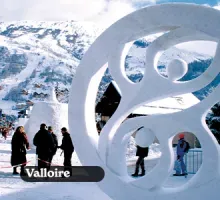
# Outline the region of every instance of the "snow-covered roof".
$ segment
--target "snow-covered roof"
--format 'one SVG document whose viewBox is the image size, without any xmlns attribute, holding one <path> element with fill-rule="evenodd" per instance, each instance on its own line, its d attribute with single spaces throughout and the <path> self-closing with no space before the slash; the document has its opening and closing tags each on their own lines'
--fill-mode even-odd
<svg viewBox="0 0 220 200">
<path fill-rule="evenodd" d="M 145 115 L 160 114 L 164 114 L 177 112 L 182 110 L 178 109 L 174 109 L 170 108 L 167 109 L 155 107 L 142 106 L 138 108 L 131 113 L 134 114 Z"/>
<path fill-rule="evenodd" d="M 45 91 L 41 88 L 35 88 L 35 92 L 39 94 L 41 93 L 45 93 Z"/>
<path fill-rule="evenodd" d="M 16 104 L 17 106 L 22 105 L 26 105 L 26 103 L 22 102 L 23 103 L 18 103 Z"/>
<path fill-rule="evenodd" d="M 120 95 L 121 97 L 121 93 L 120 89 L 115 81 L 112 81 L 112 83 L 117 91 Z"/>
<path fill-rule="evenodd" d="M 163 114 L 177 112 L 188 108 L 200 102 L 198 98 L 196 98 L 192 93 L 188 93 L 186 94 L 180 95 L 173 97 L 166 98 L 161 100 L 150 103 L 145 105 L 138 108 L 131 113 L 135 114 L 142 114 L 146 115 L 155 114 Z"/>
<path fill-rule="evenodd" d="M 136 109 L 131 113 L 133 114 L 148 115 L 155 114 L 161 114 L 172 113 L 180 111 L 184 109 L 186 109 L 200 102 L 200 100 L 195 96 L 191 93 L 187 93 L 187 94 L 180 95 L 172 97 L 167 98 L 144 105 Z M 112 81 L 112 83 L 120 95 L 121 95 L 121 93 L 120 89 L 115 81 Z"/>
</svg>

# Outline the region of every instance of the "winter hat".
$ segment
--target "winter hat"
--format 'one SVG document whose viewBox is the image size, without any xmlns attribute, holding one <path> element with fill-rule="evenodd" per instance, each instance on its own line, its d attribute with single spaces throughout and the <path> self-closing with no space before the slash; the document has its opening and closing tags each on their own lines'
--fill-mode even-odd
<svg viewBox="0 0 220 200">
<path fill-rule="evenodd" d="M 65 127 L 64 127 L 60 130 L 66 132 L 67 132 L 67 128 Z"/>
<path fill-rule="evenodd" d="M 52 126 L 48 126 L 48 130 L 51 130 L 52 132 L 53 128 Z"/>
<path fill-rule="evenodd" d="M 179 138 L 182 139 L 183 139 L 185 135 L 182 133 L 180 135 L 179 133 Z"/>
<path fill-rule="evenodd" d="M 46 124 L 43 123 L 40 125 L 40 129 L 46 129 L 47 128 Z"/>
</svg>

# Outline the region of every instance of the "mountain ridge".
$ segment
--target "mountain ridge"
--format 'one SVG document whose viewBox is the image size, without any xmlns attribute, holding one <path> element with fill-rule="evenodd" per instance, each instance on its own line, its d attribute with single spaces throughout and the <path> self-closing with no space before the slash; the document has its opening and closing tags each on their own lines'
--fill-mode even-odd
<svg viewBox="0 0 220 200">
<path fill-rule="evenodd" d="M 104 30 L 92 23 L 88 22 L 75 22 L 71 21 L 63 22 L 45 22 L 23 21 L 21 22 L 0 22 L 0 85 L 3 89 L 0 90 L 0 98 L 10 101 L 21 102 L 29 99 L 33 101 L 38 100 L 44 100 L 46 95 L 51 87 L 56 87 L 57 97 L 60 102 L 67 103 L 72 79 L 83 56 L 88 49 L 95 40 Z M 189 65 L 189 70 L 185 77 L 185 81 L 196 77 L 203 73 L 211 63 L 213 58 L 209 56 L 172 47 L 166 51 L 161 57 L 158 64 L 158 68 L 161 74 L 166 76 L 166 66 L 173 58 L 180 58 L 185 60 Z M 128 54 L 125 61 L 125 70 L 128 77 L 135 83 L 142 78 L 144 74 L 145 60 L 145 52 L 150 43 L 158 37 L 154 36 L 149 36 L 135 41 Z M 112 78 L 107 70 L 101 82 L 98 95 L 98 100 L 103 92 Z M 206 93 L 203 91 L 196 96 L 201 96 Z M 206 90 L 208 91 L 216 85 L 212 85 Z"/>
</svg>

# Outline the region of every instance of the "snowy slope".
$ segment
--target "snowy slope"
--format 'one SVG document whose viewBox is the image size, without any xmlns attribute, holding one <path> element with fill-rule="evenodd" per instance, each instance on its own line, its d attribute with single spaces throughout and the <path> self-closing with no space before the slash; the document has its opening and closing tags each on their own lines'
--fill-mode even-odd
<svg viewBox="0 0 220 200">
<path fill-rule="evenodd" d="M 143 43 L 137 42 L 131 48 L 129 52 L 128 57 L 126 61 L 127 64 L 128 62 L 129 67 L 127 71 L 129 75 L 135 72 L 139 72 L 144 73 L 144 68 L 146 61 L 146 48 L 143 48 L 148 46 L 149 42 L 153 40 L 150 37 L 148 41 L 146 38 L 141 41 Z M 169 62 L 173 59 L 177 59 L 180 58 L 184 60 L 189 64 L 190 63 L 208 60 L 211 59 L 209 55 L 205 55 L 199 54 L 195 52 L 191 52 L 173 47 L 165 51 L 160 58 L 159 63 L 158 61 L 158 66 L 167 66 Z M 142 45 L 144 46 L 139 46 Z"/>
<path fill-rule="evenodd" d="M 67 102 L 68 92 L 71 85 L 71 80 L 82 57 L 85 52 L 98 35 L 100 30 L 90 23 L 64 22 L 60 23 L 52 22 L 37 22 L 25 21 L 23 22 L 0 23 L 0 84 L 3 88 L 0 92 L 0 100 L 4 99 L 17 102 L 25 101 L 26 99 L 39 100 L 39 98 L 34 98 L 33 96 L 34 92 L 48 94 L 49 87 L 59 85 L 59 94 L 62 94 L 57 98 L 63 102 Z M 20 91 L 24 89 L 24 90 L 28 91 L 28 95 L 22 95 Z M 34 84 L 42 85 L 42 88 L 36 88 Z M 8 114 L 8 107 L 3 106 Z"/>
<path fill-rule="evenodd" d="M 2 99 L 12 102 L 23 102 L 28 99 L 33 101 L 38 100 L 44 100 L 44 97 L 39 97 L 39 93 L 48 94 L 51 87 L 57 87 L 57 97 L 60 102 L 67 103 L 72 79 L 81 60 L 84 54 L 97 37 L 103 32 L 102 28 L 88 22 L 76 22 L 72 21 L 62 22 L 48 22 L 20 21 L 18 22 L 0 23 L 0 84 L 3 88 L 0 92 L 0 102 Z M 161 57 L 158 64 L 161 73 L 166 76 L 165 69 L 166 65 L 174 58 L 181 58 L 187 61 L 189 65 L 189 71 L 185 78 L 186 80 L 194 78 L 202 73 L 209 66 L 212 61 L 212 57 L 180 49 L 174 47 L 167 50 Z M 145 52 L 148 45 L 157 38 L 159 34 L 146 37 L 135 41 L 128 54 L 125 63 L 126 72 L 128 76 L 132 81 L 136 82 L 143 77 L 145 61 Z M 100 85 L 100 89 L 98 95 L 99 99 L 111 79 L 111 76 L 107 71 Z M 198 92 L 198 96 L 207 95 L 208 91 Z M 20 92 L 24 89 L 28 94 L 25 95 Z M 219 82 L 217 81 L 215 85 Z"/>
</svg>

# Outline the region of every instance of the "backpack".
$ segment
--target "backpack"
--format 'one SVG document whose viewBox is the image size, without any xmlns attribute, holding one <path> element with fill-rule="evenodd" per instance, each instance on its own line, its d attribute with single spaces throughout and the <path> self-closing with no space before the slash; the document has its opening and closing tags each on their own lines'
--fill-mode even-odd
<svg viewBox="0 0 220 200">
<path fill-rule="evenodd" d="M 183 141 L 186 143 L 186 147 L 184 151 L 185 153 L 189 153 L 188 152 L 190 148 L 190 146 L 188 142 L 187 141 Z"/>
</svg>

